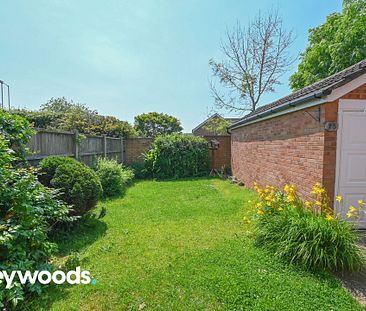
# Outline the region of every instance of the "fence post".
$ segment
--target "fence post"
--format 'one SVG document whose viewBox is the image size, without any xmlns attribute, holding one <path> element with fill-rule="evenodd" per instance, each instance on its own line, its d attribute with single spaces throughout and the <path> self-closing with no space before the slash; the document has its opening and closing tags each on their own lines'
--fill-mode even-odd
<svg viewBox="0 0 366 311">
<path fill-rule="evenodd" d="M 107 158 L 107 135 L 105 134 L 103 134 L 103 150 L 104 158 Z"/>
<path fill-rule="evenodd" d="M 79 161 L 79 134 L 77 130 L 75 130 L 74 133 L 74 153 L 75 159 Z"/>
<path fill-rule="evenodd" d="M 121 142 L 120 140 L 121 146 L 121 162 L 123 165 L 124 161 L 124 139 L 125 138 L 121 137 Z"/>
</svg>

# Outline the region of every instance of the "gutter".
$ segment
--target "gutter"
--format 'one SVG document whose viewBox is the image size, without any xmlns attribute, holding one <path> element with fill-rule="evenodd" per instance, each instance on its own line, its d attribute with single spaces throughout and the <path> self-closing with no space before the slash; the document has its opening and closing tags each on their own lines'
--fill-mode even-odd
<svg viewBox="0 0 366 311">
<path fill-rule="evenodd" d="M 331 89 L 326 89 L 319 92 L 314 93 L 308 96 L 286 103 L 265 111 L 256 115 L 252 116 L 231 125 L 231 126 L 227 127 L 227 131 L 230 135 L 231 134 L 231 130 L 234 129 L 244 126 L 246 123 L 264 118 L 265 117 L 281 111 L 288 110 L 286 109 L 292 108 L 314 99 L 319 99 L 324 97 L 330 94 L 331 93 Z"/>
</svg>

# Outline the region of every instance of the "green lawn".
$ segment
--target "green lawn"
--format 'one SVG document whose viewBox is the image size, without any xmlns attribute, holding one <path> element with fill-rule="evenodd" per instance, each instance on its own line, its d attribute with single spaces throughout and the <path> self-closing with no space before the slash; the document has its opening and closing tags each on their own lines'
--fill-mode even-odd
<svg viewBox="0 0 366 311">
<path fill-rule="evenodd" d="M 255 199 L 255 194 L 241 187 L 216 179 L 199 179 L 193 180 L 161 182 L 147 181 L 139 182 L 129 189 L 124 197 L 99 204 L 107 207 L 107 215 L 101 220 L 92 220 L 89 227 L 81 228 L 61 244 L 59 262 L 72 252 L 80 251 L 82 269 L 89 270 L 97 280 L 97 284 L 52 287 L 41 301 L 36 301 L 36 309 L 67 310 L 140 310 L 192 310 L 363 310 L 332 276 L 325 274 L 316 275 L 282 263 L 264 250 L 254 247 L 251 227 L 242 222 L 243 215 L 252 213 L 248 200 Z"/>
</svg>

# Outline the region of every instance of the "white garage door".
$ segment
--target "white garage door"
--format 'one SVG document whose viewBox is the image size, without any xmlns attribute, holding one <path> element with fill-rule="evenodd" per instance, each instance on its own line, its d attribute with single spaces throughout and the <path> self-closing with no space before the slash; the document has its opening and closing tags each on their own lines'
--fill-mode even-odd
<svg viewBox="0 0 366 311">
<path fill-rule="evenodd" d="M 341 100 L 339 107 L 339 124 L 337 146 L 337 171 L 336 194 L 341 194 L 344 200 L 342 205 L 335 208 L 344 215 L 348 212 L 349 205 L 359 206 L 357 201 L 361 199 L 366 202 L 366 100 Z M 360 220 L 357 221 L 357 228 L 366 228 L 366 217 L 364 213 Z"/>
</svg>

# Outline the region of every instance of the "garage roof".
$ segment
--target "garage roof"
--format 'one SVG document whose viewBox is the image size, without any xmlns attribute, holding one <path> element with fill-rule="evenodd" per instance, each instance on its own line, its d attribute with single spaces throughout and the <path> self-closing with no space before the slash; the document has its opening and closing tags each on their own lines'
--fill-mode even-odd
<svg viewBox="0 0 366 311">
<path fill-rule="evenodd" d="M 366 59 L 365 59 L 341 71 L 330 76 L 311 85 L 297 91 L 276 101 L 260 107 L 247 115 L 239 121 L 228 127 L 229 130 L 233 128 L 241 127 L 247 123 L 261 117 L 265 114 L 277 112 L 278 110 L 283 109 L 284 110 L 293 106 L 300 102 L 308 101 L 315 98 L 320 98 L 330 94 L 335 89 L 348 83 L 366 72 Z"/>
</svg>

